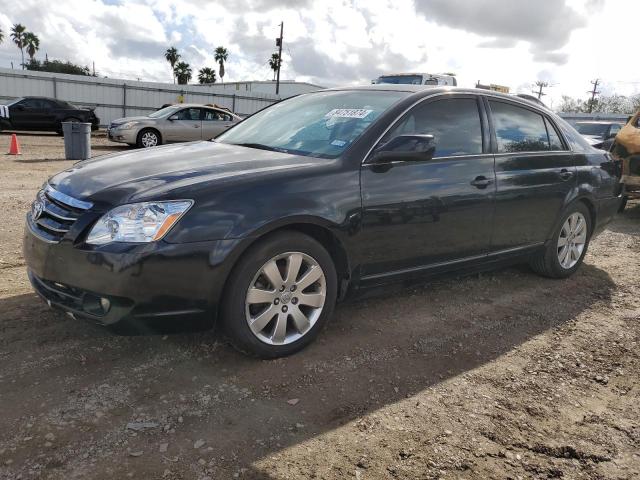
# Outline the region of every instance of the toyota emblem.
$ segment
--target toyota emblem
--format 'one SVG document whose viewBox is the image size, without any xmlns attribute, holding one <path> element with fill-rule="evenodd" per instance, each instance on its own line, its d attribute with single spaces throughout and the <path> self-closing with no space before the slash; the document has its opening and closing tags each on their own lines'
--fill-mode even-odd
<svg viewBox="0 0 640 480">
<path fill-rule="evenodd" d="M 40 217 L 43 211 L 44 207 L 43 203 L 39 200 L 37 200 L 33 203 L 32 207 L 31 212 L 32 219 L 35 223 Z"/>
</svg>

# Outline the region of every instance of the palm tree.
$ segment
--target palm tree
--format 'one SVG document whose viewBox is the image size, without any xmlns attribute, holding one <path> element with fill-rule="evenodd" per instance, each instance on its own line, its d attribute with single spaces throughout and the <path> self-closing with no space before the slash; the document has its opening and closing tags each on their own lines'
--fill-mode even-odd
<svg viewBox="0 0 640 480">
<path fill-rule="evenodd" d="M 26 31 L 26 27 L 21 24 L 14 24 L 11 31 L 11 36 L 14 42 L 18 47 L 21 51 L 22 61 L 22 67 L 24 70 L 24 49 L 23 51 L 24 43 L 24 39 Z"/>
<path fill-rule="evenodd" d="M 276 75 L 277 71 L 281 64 L 281 61 L 278 53 L 273 53 L 270 58 L 268 62 L 270 67 L 273 71 L 274 72 L 274 76 L 273 80 L 276 80 Z"/>
<path fill-rule="evenodd" d="M 189 64 L 185 62 L 178 62 L 174 68 L 174 74 L 177 79 L 178 84 L 187 84 L 191 80 L 192 76 L 192 72 L 191 68 Z"/>
<path fill-rule="evenodd" d="M 25 46 L 31 62 L 33 62 L 35 54 L 39 49 L 39 38 L 32 32 L 25 32 L 24 37 L 24 46 Z"/>
<path fill-rule="evenodd" d="M 209 67 L 204 67 L 199 70 L 198 75 L 198 79 L 200 84 L 210 84 L 216 82 L 216 74 L 215 70 Z"/>
<path fill-rule="evenodd" d="M 228 57 L 228 52 L 226 48 L 222 46 L 220 46 L 215 49 L 214 59 L 219 63 L 219 73 L 222 83 L 223 79 L 225 73 L 224 64 Z"/>
<path fill-rule="evenodd" d="M 175 85 L 176 81 L 175 68 L 176 64 L 181 57 L 176 48 L 172 46 L 166 50 L 164 55 L 166 60 L 170 63 L 173 77 L 173 82 Z"/>
</svg>

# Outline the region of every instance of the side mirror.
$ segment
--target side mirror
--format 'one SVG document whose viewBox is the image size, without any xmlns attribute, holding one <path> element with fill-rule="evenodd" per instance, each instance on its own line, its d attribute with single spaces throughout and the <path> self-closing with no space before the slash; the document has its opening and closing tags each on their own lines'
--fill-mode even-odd
<svg viewBox="0 0 640 480">
<path fill-rule="evenodd" d="M 170 115 L 172 116 L 168 117 L 168 120 L 173 122 L 174 121 L 178 119 L 177 115 Z"/>
<path fill-rule="evenodd" d="M 18 105 L 14 107 L 16 110 L 20 111 L 24 111 L 25 109 L 24 105 Z"/>
<path fill-rule="evenodd" d="M 372 163 L 380 163 L 398 161 L 427 161 L 433 158 L 435 151 L 435 147 L 434 136 L 429 134 L 404 134 L 395 137 L 375 149 L 372 158 Z"/>
</svg>

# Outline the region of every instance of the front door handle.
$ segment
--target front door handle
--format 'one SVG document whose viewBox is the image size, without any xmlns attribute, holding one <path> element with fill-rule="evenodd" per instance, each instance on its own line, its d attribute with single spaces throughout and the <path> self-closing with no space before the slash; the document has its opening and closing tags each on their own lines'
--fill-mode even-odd
<svg viewBox="0 0 640 480">
<path fill-rule="evenodd" d="M 560 172 L 559 177 L 564 181 L 568 180 L 573 176 L 573 172 L 563 168 Z"/>
<path fill-rule="evenodd" d="M 489 179 L 484 176 L 477 176 L 475 179 L 470 182 L 471 185 L 476 187 L 480 189 L 484 189 L 485 188 L 493 182 L 493 180 Z"/>
</svg>

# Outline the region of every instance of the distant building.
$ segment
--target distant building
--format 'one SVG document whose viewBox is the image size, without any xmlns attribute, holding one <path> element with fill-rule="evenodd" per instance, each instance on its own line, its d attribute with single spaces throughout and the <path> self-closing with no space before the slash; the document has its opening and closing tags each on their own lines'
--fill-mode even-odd
<svg viewBox="0 0 640 480">
<path fill-rule="evenodd" d="M 504 86 L 496 84 L 482 84 L 478 81 L 476 85 L 476 88 L 494 91 L 507 94 L 510 92 L 510 88 L 508 86 Z"/>
<path fill-rule="evenodd" d="M 229 82 L 209 84 L 206 85 L 207 88 L 222 93 L 235 94 L 249 93 L 247 92 L 258 93 L 263 93 L 275 95 L 276 81 L 243 81 L 241 82 Z M 287 80 L 280 81 L 279 96 L 282 98 L 287 98 L 292 96 L 317 90 L 324 89 L 325 87 L 305 82 L 299 82 Z"/>
</svg>

